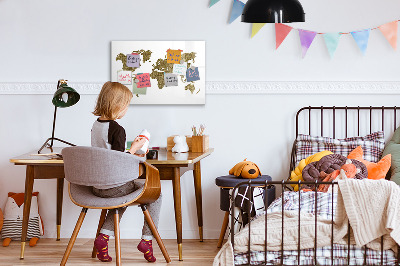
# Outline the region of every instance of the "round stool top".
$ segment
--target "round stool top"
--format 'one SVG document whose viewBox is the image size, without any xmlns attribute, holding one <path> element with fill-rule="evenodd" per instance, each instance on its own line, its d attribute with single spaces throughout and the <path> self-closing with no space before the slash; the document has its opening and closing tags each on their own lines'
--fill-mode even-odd
<svg viewBox="0 0 400 266">
<path fill-rule="evenodd" d="M 270 176 L 266 175 L 262 175 L 256 178 L 252 179 L 248 179 L 240 177 L 237 177 L 233 175 L 229 175 L 225 176 L 221 176 L 216 178 L 215 181 L 216 185 L 220 187 L 231 188 L 233 188 L 238 184 L 242 182 L 246 182 L 250 180 L 253 182 L 254 181 L 264 181 L 269 180 L 267 181 L 272 181 L 272 179 Z"/>
</svg>

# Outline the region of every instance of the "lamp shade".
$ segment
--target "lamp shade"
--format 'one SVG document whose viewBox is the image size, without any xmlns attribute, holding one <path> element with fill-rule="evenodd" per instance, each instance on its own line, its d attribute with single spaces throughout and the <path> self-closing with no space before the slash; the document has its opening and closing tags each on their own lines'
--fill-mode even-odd
<svg viewBox="0 0 400 266">
<path fill-rule="evenodd" d="M 79 101 L 80 97 L 79 93 L 77 91 L 70 87 L 66 84 L 61 84 L 56 91 L 53 96 L 52 102 L 54 106 L 63 108 L 65 107 L 69 107 L 75 104 Z"/>
<path fill-rule="evenodd" d="M 305 22 L 305 14 L 303 8 L 301 4 L 298 0 L 249 0 L 245 5 L 242 14 L 242 22 L 253 23 L 280 23 L 301 22 Z"/>
</svg>

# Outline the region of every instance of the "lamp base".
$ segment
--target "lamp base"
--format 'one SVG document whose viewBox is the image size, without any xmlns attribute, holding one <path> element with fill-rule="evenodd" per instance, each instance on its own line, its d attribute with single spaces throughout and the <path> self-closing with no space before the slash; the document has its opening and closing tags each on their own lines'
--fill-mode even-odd
<svg viewBox="0 0 400 266">
<path fill-rule="evenodd" d="M 50 148 L 51 152 L 53 152 L 53 150 L 52 145 L 54 140 L 56 140 L 63 143 L 67 144 L 71 146 L 76 146 L 76 145 L 60 139 L 58 138 L 50 137 L 52 138 L 48 138 L 38 151 L 38 154 L 40 154 L 42 150 L 46 147 L 46 148 Z M 51 141 L 51 144 L 48 143 Z"/>
</svg>

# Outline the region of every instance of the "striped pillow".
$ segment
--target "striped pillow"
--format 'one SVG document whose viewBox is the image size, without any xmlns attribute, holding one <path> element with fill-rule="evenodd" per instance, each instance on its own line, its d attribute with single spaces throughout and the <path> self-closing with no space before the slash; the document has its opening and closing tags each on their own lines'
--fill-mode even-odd
<svg viewBox="0 0 400 266">
<path fill-rule="evenodd" d="M 335 139 L 327 137 L 322 137 L 299 134 L 296 140 L 295 153 L 295 160 L 296 166 L 303 159 L 316 153 L 324 150 L 328 150 L 334 153 L 343 155 L 347 157 L 350 152 L 358 146 L 361 146 L 364 152 L 364 159 L 371 162 L 378 162 L 381 158 L 385 143 L 384 140 L 384 135 L 383 131 L 378 131 L 362 137 L 354 137 L 342 139 Z"/>
</svg>

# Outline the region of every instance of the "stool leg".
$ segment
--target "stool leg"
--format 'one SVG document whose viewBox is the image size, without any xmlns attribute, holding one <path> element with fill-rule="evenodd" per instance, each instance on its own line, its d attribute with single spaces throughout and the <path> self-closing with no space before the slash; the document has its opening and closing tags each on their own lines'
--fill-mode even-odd
<svg viewBox="0 0 400 266">
<path fill-rule="evenodd" d="M 221 231 L 219 239 L 217 246 L 219 248 L 221 248 L 223 240 L 224 240 L 224 238 L 228 224 L 229 220 L 229 211 L 226 211 L 225 214 L 224 219 L 222 225 Z"/>
<path fill-rule="evenodd" d="M 121 265 L 121 255 L 120 238 L 120 234 L 119 217 L 119 213 L 118 209 L 115 209 L 114 220 L 114 225 L 115 243 L 116 261 L 116 265 L 119 266 Z"/>
<path fill-rule="evenodd" d="M 98 227 L 97 231 L 95 240 L 97 238 L 103 225 L 105 221 L 105 218 L 107 213 L 107 209 L 103 209 L 101 213 L 101 215 L 99 221 Z M 94 245 L 93 244 L 92 257 L 92 258 L 96 258 L 97 251 Z"/>
</svg>

